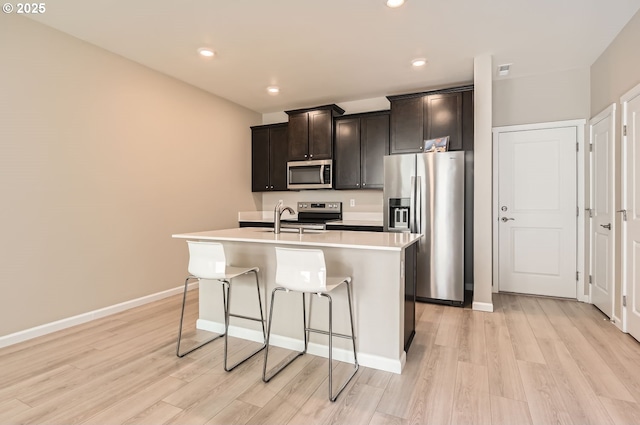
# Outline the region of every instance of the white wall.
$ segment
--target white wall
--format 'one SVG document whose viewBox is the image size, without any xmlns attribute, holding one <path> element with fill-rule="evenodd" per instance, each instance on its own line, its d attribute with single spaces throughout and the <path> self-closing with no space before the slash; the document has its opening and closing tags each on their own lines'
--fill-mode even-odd
<svg viewBox="0 0 640 425">
<path fill-rule="evenodd" d="M 258 203 L 250 191 L 250 126 L 260 124 L 260 115 L 28 19 L 13 15 L 4 15 L 0 27 L 0 147 L 0 255 L 0 336 L 182 285 L 186 274 L 187 250 L 184 241 L 172 240 L 171 233 L 236 226 L 238 210 L 254 210 Z"/>
<path fill-rule="evenodd" d="M 520 78 L 496 79 L 493 84 L 493 127 L 588 118 L 589 112 L 589 68 L 585 68 Z"/>
</svg>

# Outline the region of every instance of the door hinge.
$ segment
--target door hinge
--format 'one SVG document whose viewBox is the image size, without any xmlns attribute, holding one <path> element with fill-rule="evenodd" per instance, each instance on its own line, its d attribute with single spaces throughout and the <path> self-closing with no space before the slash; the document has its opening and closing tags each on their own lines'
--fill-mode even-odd
<svg viewBox="0 0 640 425">
<path fill-rule="evenodd" d="M 589 151 L 592 152 L 593 150 L 593 143 L 590 143 L 589 146 Z"/>
<path fill-rule="evenodd" d="M 579 208 L 577 205 L 576 210 L 576 216 L 579 217 Z"/>
<path fill-rule="evenodd" d="M 623 128 L 623 136 L 627 136 L 627 125 L 624 125 Z"/>
<path fill-rule="evenodd" d="M 626 294 L 624 297 L 623 295 L 622 303 L 623 307 L 626 307 L 627 305 L 627 299 Z"/>
<path fill-rule="evenodd" d="M 576 274 L 576 281 L 579 281 L 579 271 L 577 271 Z"/>
<path fill-rule="evenodd" d="M 592 277 L 590 274 L 588 280 L 589 284 L 592 284 Z"/>
<path fill-rule="evenodd" d="M 579 152 L 579 144 L 580 143 L 576 142 L 576 151 Z"/>
</svg>

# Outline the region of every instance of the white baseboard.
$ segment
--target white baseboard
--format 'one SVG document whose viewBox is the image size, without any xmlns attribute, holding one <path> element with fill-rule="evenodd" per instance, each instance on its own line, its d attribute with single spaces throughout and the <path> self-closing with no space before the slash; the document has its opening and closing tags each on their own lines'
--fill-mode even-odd
<svg viewBox="0 0 640 425">
<path fill-rule="evenodd" d="M 358 363 L 363 366 L 390 372 L 400 374 L 406 362 L 406 353 L 403 351 L 400 359 L 394 359 L 382 357 L 365 353 L 358 353 Z M 270 338 L 270 345 L 276 346 L 290 350 L 298 351 L 302 351 L 304 347 L 304 343 L 302 339 L 298 339 L 272 334 Z M 230 325 L 229 330 L 229 336 L 235 337 L 261 343 L 263 342 L 263 336 L 261 331 L 243 328 Z M 198 319 L 195 326 L 199 329 L 206 330 L 211 332 L 220 333 L 224 332 L 224 324 L 208 320 Z M 338 348 L 334 348 L 333 353 L 333 359 L 336 360 L 349 363 L 354 363 L 353 352 L 350 350 Z M 315 343 L 309 343 L 307 351 L 310 354 L 326 358 L 328 358 L 328 346 Z"/>
<path fill-rule="evenodd" d="M 91 321 L 121 312 L 136 307 L 166 298 L 183 292 L 185 286 L 181 286 L 153 294 L 131 300 L 85 313 L 56 321 L 31 328 L 11 334 L 0 337 L 0 348 L 6 347 L 21 342 Z M 194 282 L 188 285 L 189 291 L 198 287 L 198 282 Z"/>
<path fill-rule="evenodd" d="M 472 309 L 477 311 L 492 312 L 493 312 L 493 304 L 491 303 L 477 302 L 473 302 L 472 305 Z"/>
</svg>

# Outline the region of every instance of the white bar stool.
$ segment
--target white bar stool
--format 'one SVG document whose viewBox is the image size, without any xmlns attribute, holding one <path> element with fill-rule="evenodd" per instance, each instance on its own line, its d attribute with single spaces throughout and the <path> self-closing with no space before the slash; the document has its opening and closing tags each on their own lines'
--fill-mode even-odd
<svg viewBox="0 0 640 425">
<path fill-rule="evenodd" d="M 266 342 L 265 357 L 263 368 L 263 381 L 268 382 L 297 358 L 306 353 L 308 345 L 308 333 L 312 332 L 329 335 L 329 400 L 334 402 L 355 375 L 359 367 L 357 359 L 350 285 L 351 277 L 327 277 L 325 260 L 323 251 L 318 249 L 300 249 L 276 247 L 276 273 L 275 282 L 277 286 L 272 292 L 271 303 Z M 267 376 L 268 353 L 274 307 L 275 294 L 279 291 L 294 291 L 302 293 L 303 311 L 304 350 L 287 362 L 278 367 L 274 367 Z M 334 396 L 332 382 L 332 337 L 340 337 L 352 340 L 355 369 Z M 343 283 L 346 283 L 351 329 L 351 335 L 346 335 L 333 332 L 332 321 L 332 299 L 329 293 Z M 315 294 L 328 299 L 329 306 L 328 331 L 310 328 L 307 323 L 305 297 L 306 293 Z"/>
<path fill-rule="evenodd" d="M 258 353 L 266 347 L 266 335 L 258 274 L 258 267 L 236 267 L 227 265 L 223 245 L 219 243 L 200 241 L 187 241 L 190 255 L 188 269 L 190 275 L 186 278 L 185 283 L 176 353 L 177 357 L 182 357 L 223 336 L 224 336 L 224 369 L 229 372 Z M 193 279 L 204 279 L 217 280 L 222 283 L 223 295 L 223 302 L 225 317 L 225 328 L 224 333 L 216 336 L 185 352 L 180 353 L 180 348 L 188 282 Z M 230 367 L 227 366 L 227 353 L 229 321 L 230 317 L 240 318 L 260 322 L 262 327 L 264 342 L 260 348 Z M 232 279 L 252 272 L 255 276 L 260 314 L 260 318 L 252 317 L 230 313 L 231 305 L 231 283 Z"/>
</svg>

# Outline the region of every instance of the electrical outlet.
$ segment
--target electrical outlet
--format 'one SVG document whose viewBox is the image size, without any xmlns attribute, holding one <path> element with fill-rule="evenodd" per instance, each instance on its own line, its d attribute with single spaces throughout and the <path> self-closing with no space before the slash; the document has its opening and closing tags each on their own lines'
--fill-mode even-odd
<svg viewBox="0 0 640 425">
<path fill-rule="evenodd" d="M 355 199 L 350 199 L 350 207 L 354 207 L 355 205 Z"/>
</svg>

